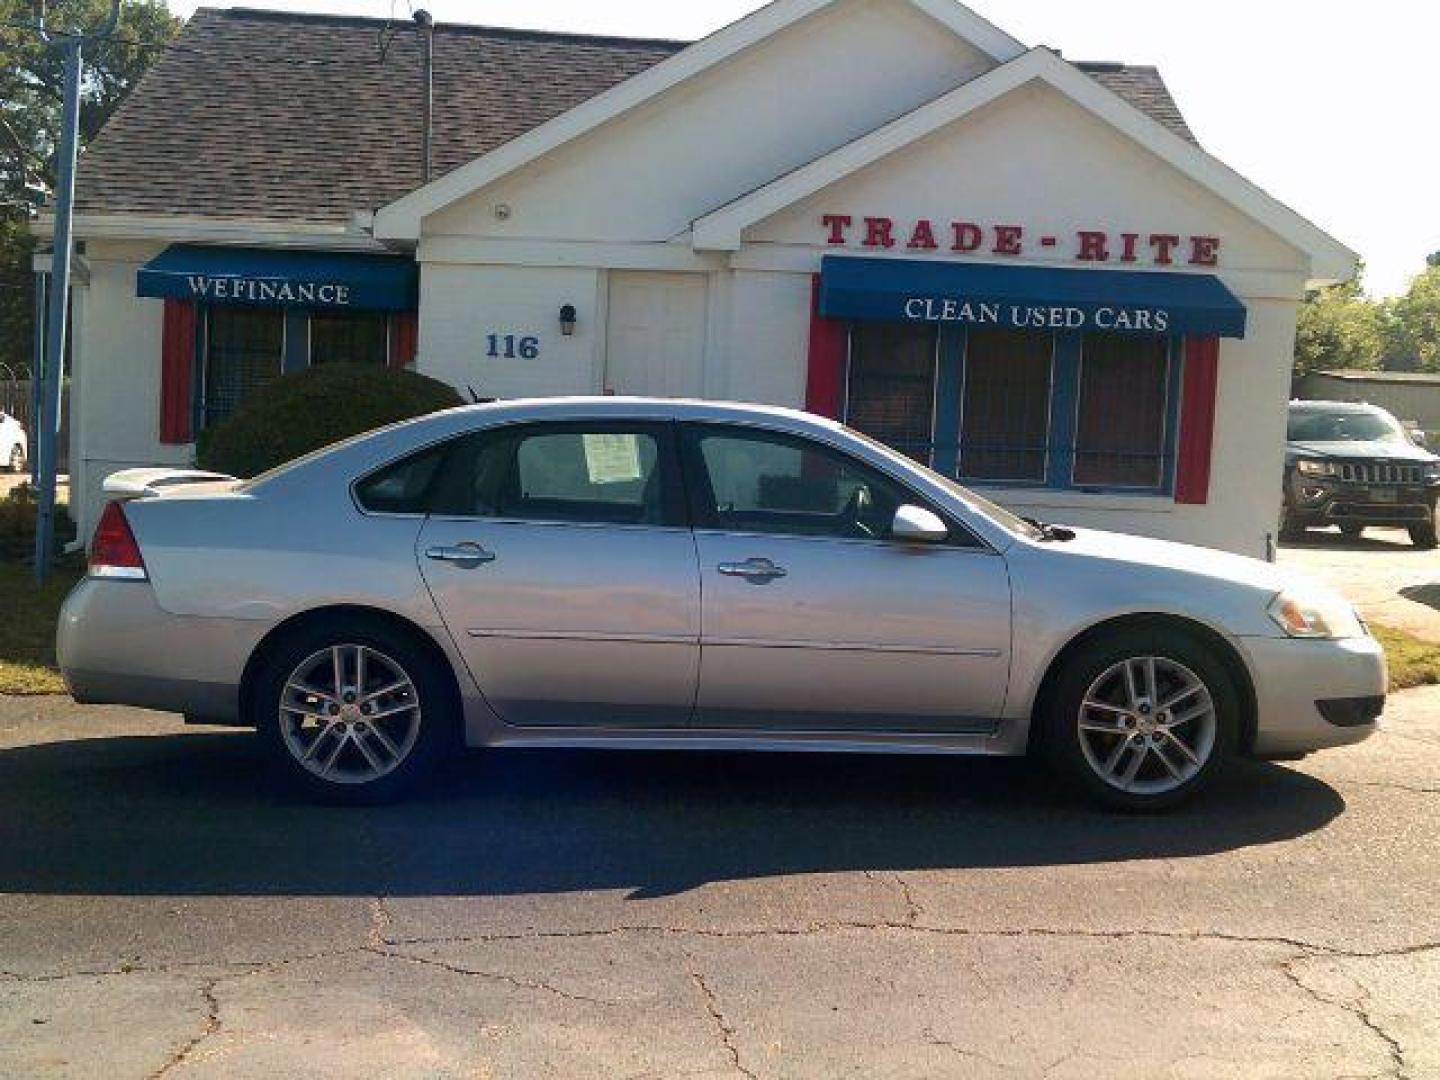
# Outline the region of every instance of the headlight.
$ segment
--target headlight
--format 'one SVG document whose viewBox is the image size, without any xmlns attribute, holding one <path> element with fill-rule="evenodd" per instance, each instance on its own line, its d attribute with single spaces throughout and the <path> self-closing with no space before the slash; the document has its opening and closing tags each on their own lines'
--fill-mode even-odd
<svg viewBox="0 0 1440 1080">
<path fill-rule="evenodd" d="M 1322 591 L 1287 590 L 1277 595 L 1267 609 L 1271 618 L 1288 636 L 1298 638 L 1333 639 L 1360 637 L 1365 635 L 1364 627 L 1353 606 L 1342 598 Z"/>
<path fill-rule="evenodd" d="M 1440 462 L 1425 465 L 1424 474 L 1425 481 L 1440 481 Z"/>
<path fill-rule="evenodd" d="M 1331 476 L 1335 474 L 1335 464 L 1328 461 L 1309 459 L 1301 459 L 1296 462 L 1297 471 L 1303 476 Z"/>
</svg>

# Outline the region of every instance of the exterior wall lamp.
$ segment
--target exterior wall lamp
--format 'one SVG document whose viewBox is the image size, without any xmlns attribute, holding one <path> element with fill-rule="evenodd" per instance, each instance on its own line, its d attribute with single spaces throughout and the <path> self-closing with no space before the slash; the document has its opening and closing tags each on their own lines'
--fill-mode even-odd
<svg viewBox="0 0 1440 1080">
<path fill-rule="evenodd" d="M 566 304 L 560 309 L 559 318 L 562 335 L 567 337 L 574 336 L 577 323 L 577 310 L 572 304 Z"/>
</svg>

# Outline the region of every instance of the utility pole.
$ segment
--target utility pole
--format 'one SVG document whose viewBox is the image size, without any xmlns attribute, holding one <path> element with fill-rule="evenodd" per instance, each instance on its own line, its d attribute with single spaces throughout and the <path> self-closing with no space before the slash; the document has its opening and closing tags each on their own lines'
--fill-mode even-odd
<svg viewBox="0 0 1440 1080">
<path fill-rule="evenodd" d="M 49 320 L 41 382 L 37 468 L 39 499 L 35 546 L 35 579 L 42 586 L 49 577 L 53 553 L 54 515 L 58 470 L 58 436 L 69 301 L 75 167 L 77 162 L 83 51 L 85 44 L 109 37 L 118 26 L 121 0 L 111 0 L 111 12 L 104 26 L 90 34 L 54 32 L 47 26 L 46 5 L 41 0 L 37 31 L 47 46 L 64 54 L 64 88 L 62 122 L 59 146 L 51 280 L 49 292 Z"/>
</svg>

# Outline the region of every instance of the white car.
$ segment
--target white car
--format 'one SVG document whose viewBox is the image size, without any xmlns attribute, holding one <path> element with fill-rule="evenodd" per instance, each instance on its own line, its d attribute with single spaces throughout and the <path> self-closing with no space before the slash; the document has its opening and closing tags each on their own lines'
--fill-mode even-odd
<svg viewBox="0 0 1440 1080">
<path fill-rule="evenodd" d="M 24 469 L 28 458 L 28 439 L 25 430 L 18 420 L 0 410 L 0 467 L 6 467 L 10 472 L 19 473 Z"/>
</svg>

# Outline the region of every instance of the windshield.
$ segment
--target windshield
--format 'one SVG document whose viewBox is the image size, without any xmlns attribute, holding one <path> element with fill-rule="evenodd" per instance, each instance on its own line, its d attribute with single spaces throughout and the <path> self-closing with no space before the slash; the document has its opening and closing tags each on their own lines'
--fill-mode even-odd
<svg viewBox="0 0 1440 1080">
<path fill-rule="evenodd" d="M 1379 412 L 1369 412 L 1298 410 L 1290 414 L 1288 426 L 1288 440 L 1294 442 L 1366 442 L 1370 441 L 1391 442 L 1408 441 L 1400 424 L 1387 414 Z"/>
<path fill-rule="evenodd" d="M 1043 532 L 1026 520 L 950 478 L 872 438 L 852 428 L 847 428 L 847 433 L 861 440 L 894 461 L 901 463 L 908 468 L 920 471 L 952 493 L 970 508 L 988 518 L 1004 529 L 1032 539 L 1041 539 Z"/>
</svg>

